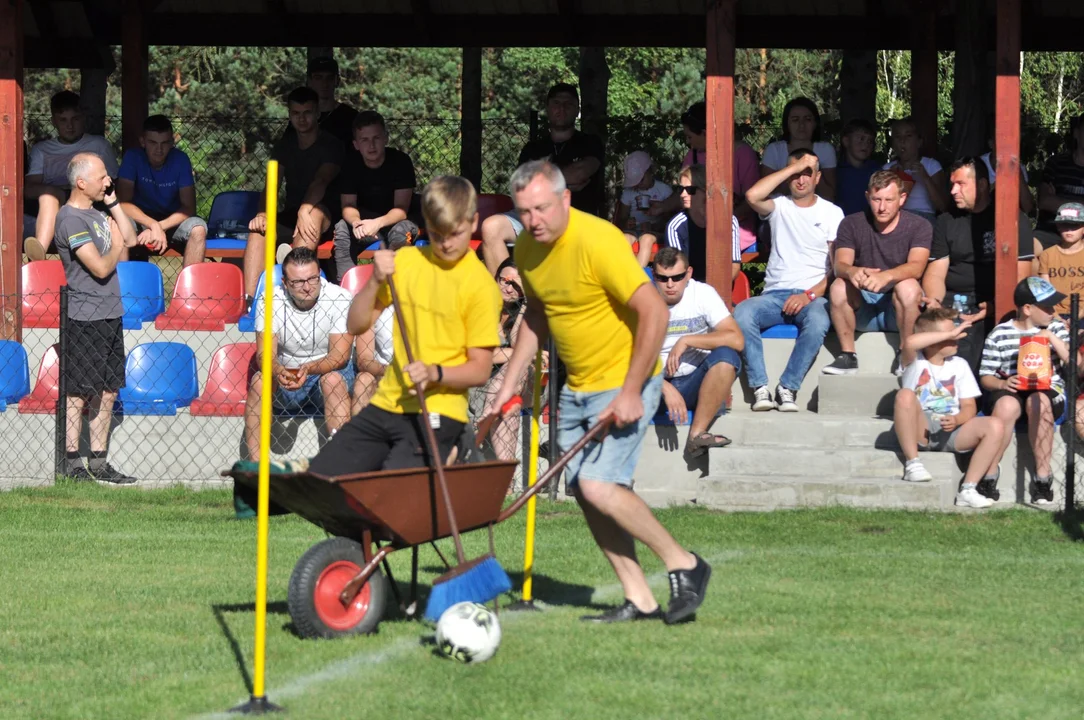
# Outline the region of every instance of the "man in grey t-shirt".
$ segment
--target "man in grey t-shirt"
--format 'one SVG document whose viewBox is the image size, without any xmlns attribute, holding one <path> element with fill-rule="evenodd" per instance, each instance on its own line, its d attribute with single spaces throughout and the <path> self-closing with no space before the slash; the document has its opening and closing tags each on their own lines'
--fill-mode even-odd
<svg viewBox="0 0 1084 720">
<path fill-rule="evenodd" d="M 107 462 L 107 454 L 113 407 L 119 388 L 125 385 L 125 357 L 121 319 L 124 312 L 116 267 L 127 249 L 138 244 L 134 226 L 121 209 L 103 160 L 93 153 L 80 153 L 70 160 L 67 172 L 71 193 L 66 204 L 58 211 L 54 238 L 66 273 L 69 299 L 66 327 L 67 355 L 64 364 L 67 389 L 67 425 L 66 429 L 67 461 L 66 475 L 77 480 L 91 480 L 118 485 L 135 483 L 135 479 L 124 475 Z M 83 465 L 79 452 L 83 407 L 89 405 L 90 455 L 87 466 Z M 93 208 L 93 203 L 105 201 L 109 216 Z"/>
</svg>

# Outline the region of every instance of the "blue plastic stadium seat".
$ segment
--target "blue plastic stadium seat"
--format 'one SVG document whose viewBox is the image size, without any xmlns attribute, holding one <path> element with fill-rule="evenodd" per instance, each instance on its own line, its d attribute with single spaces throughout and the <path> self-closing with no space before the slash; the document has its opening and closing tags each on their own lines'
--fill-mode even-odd
<svg viewBox="0 0 1084 720">
<path fill-rule="evenodd" d="M 687 419 L 685 423 L 680 424 L 673 421 L 669 416 L 666 406 L 664 402 L 660 402 L 659 408 L 649 424 L 653 425 L 666 426 L 691 425 L 693 420 L 693 411 L 687 411 Z"/>
<path fill-rule="evenodd" d="M 241 317 L 237 324 L 238 329 L 243 332 L 255 332 L 255 320 L 257 312 L 263 312 L 263 295 L 265 288 L 265 277 L 266 273 L 261 273 L 255 293 L 254 300 L 251 307 L 247 313 Z M 282 265 L 275 265 L 273 268 L 273 286 L 281 285 L 282 279 Z M 321 278 L 327 279 L 325 273 L 321 269 L 320 274 Z"/>
<path fill-rule="evenodd" d="M 30 383 L 28 359 L 26 351 L 20 343 L 4 339 L 0 344 L 0 412 L 5 411 L 8 403 L 16 403 L 30 393 Z"/>
<path fill-rule="evenodd" d="M 798 326 L 791 324 L 782 324 L 763 330 L 761 336 L 765 339 L 796 339 L 798 336 Z"/>
<path fill-rule="evenodd" d="M 165 310 L 163 277 L 157 265 L 149 262 L 121 262 L 116 265 L 125 311 L 123 318 L 123 329 L 140 330 L 144 322 L 152 321 Z"/>
<path fill-rule="evenodd" d="M 138 345 L 129 353 L 126 363 L 126 384 L 119 392 L 118 406 L 125 415 L 175 415 L 178 408 L 188 406 L 198 396 L 199 390 L 196 356 L 186 344 L 169 342 L 153 342 Z"/>
<path fill-rule="evenodd" d="M 244 250 L 248 239 L 239 239 L 230 236 L 236 234 L 247 234 L 249 222 L 263 209 L 264 195 L 255 191 L 229 191 L 218 194 L 214 199 L 208 221 L 208 239 L 206 243 L 207 250 Z"/>
</svg>

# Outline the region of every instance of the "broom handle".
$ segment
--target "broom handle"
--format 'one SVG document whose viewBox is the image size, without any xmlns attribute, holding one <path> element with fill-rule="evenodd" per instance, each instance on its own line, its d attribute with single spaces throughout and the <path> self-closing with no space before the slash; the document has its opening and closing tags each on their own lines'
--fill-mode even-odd
<svg viewBox="0 0 1084 720">
<path fill-rule="evenodd" d="M 466 560 L 443 468 L 443 463 L 438 443 L 430 422 L 424 392 L 418 387 L 417 394 L 422 414 L 421 423 L 424 427 L 431 457 L 443 497 L 459 564 L 464 565 Z M 408 364 L 414 362 L 414 357 L 408 336 L 405 321 L 393 279 L 390 275 L 387 280 L 392 298 L 393 306 L 407 358 Z"/>
</svg>

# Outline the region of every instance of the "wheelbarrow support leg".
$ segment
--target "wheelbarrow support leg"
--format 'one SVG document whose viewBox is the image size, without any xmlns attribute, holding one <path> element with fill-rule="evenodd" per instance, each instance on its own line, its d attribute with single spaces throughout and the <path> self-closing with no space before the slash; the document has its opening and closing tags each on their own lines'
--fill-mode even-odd
<svg viewBox="0 0 1084 720">
<path fill-rule="evenodd" d="M 344 607 L 348 606 L 355 598 L 371 575 L 377 568 L 382 560 L 395 549 L 390 545 L 379 549 L 365 566 L 344 588 L 339 597 L 340 601 Z"/>
<path fill-rule="evenodd" d="M 386 557 L 386 555 L 381 562 L 385 573 L 389 581 L 389 584 L 397 605 L 400 609 L 401 612 L 405 612 L 405 608 L 402 597 L 400 593 Z"/>
</svg>

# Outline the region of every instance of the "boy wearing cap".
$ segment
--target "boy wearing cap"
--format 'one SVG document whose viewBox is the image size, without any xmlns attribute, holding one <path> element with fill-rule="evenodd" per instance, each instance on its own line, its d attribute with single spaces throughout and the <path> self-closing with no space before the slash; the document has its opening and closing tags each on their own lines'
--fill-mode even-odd
<svg viewBox="0 0 1084 720">
<path fill-rule="evenodd" d="M 638 150 L 628 155 L 624 161 L 624 188 L 614 213 L 613 223 L 625 232 L 625 236 L 631 245 L 638 241 L 639 247 L 637 257 L 642 267 L 646 267 L 650 260 L 652 246 L 660 237 L 660 218 L 651 216 L 647 212 L 652 203 L 659 203 L 672 196 L 673 191 L 669 186 L 655 178 L 653 161 L 646 151 Z"/>
<path fill-rule="evenodd" d="M 1070 316 L 1070 305 L 1069 296 L 1084 289 L 1084 241 L 1084 204 L 1072 202 L 1060 206 L 1054 221 L 1059 237 L 1059 243 L 1045 250 L 1040 254 L 1038 275 L 1051 283 L 1058 292 L 1062 293 L 1065 297 L 1056 307 L 1057 313 L 1067 320 Z"/>
<path fill-rule="evenodd" d="M 1013 294 L 1018 317 L 995 326 L 985 342 L 980 369 L 980 385 L 989 393 L 988 414 L 1002 421 L 1005 429 L 1002 445 L 1002 453 L 1007 449 L 1012 439 L 1016 422 L 1025 412 L 1028 419 L 1028 433 L 1035 461 L 1035 475 L 1029 486 L 1032 504 L 1048 504 L 1053 502 L 1051 463 L 1055 420 L 1065 409 L 1065 384 L 1058 372 L 1059 368 L 1068 362 L 1070 336 L 1065 324 L 1056 315 L 1055 307 L 1067 297 L 1049 282 L 1038 277 L 1029 277 L 1019 282 Z M 1046 339 L 1050 346 L 1052 368 L 1049 389 L 1025 390 L 1016 371 L 1022 338 L 1038 336 Z M 997 500 L 996 478 L 985 477 L 978 492 Z"/>
</svg>

